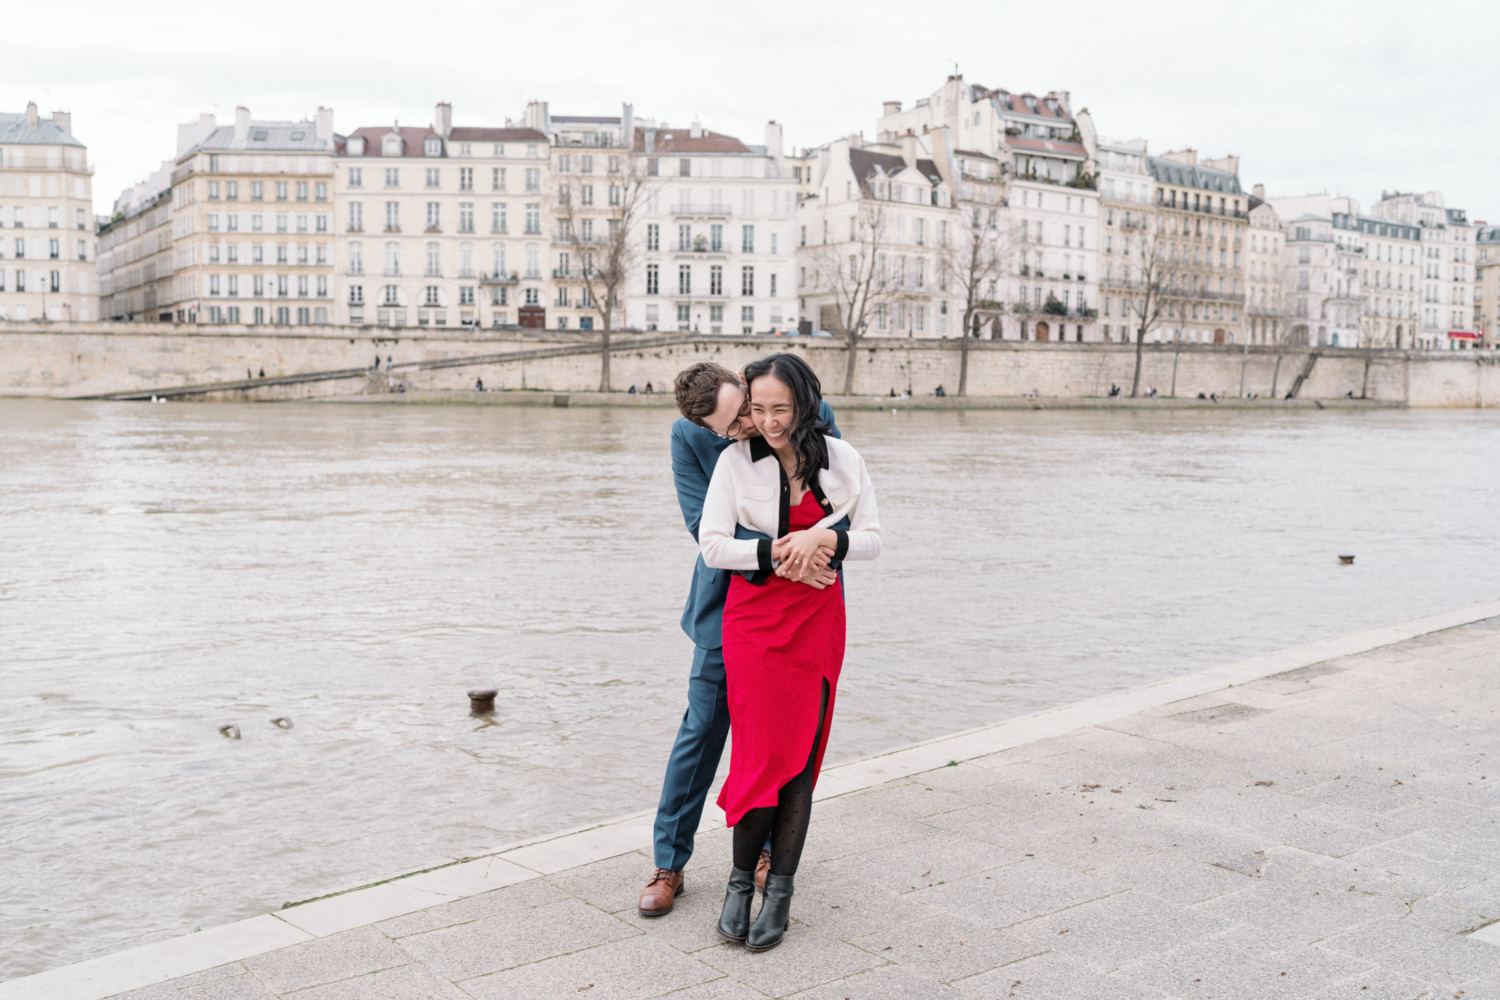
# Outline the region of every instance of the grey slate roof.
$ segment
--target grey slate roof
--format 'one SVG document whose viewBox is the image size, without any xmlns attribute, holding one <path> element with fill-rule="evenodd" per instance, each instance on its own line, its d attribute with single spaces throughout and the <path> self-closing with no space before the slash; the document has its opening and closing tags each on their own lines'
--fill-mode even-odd
<svg viewBox="0 0 1500 1000">
<path fill-rule="evenodd" d="M 47 118 L 39 118 L 37 128 L 28 130 L 25 113 L 0 113 L 0 144 L 26 144 L 84 146 L 81 142 Z"/>
<path fill-rule="evenodd" d="M 333 152 L 332 140 L 318 140 L 314 122 L 256 121 L 252 120 L 245 139 L 236 139 L 234 125 L 221 126 L 182 156 L 200 151 L 262 152 Z"/>
<path fill-rule="evenodd" d="M 1226 194 L 1239 195 L 1243 194 L 1237 175 L 1204 166 L 1191 166 L 1166 158 L 1151 156 L 1147 158 L 1152 177 L 1160 183 L 1190 187 Z"/>
</svg>

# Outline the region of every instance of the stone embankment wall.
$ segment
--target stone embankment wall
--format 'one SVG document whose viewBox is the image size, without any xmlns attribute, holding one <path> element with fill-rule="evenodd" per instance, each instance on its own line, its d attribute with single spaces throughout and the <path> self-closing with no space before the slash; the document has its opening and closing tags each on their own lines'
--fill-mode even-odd
<svg viewBox="0 0 1500 1000">
<path fill-rule="evenodd" d="M 388 391 L 403 383 L 410 392 L 468 389 L 481 377 L 488 388 L 582 391 L 599 388 L 598 337 L 586 333 L 347 328 L 264 328 L 159 324 L 8 324 L 0 324 L 0 394 L 73 397 L 231 383 L 199 398 L 264 399 L 314 398 Z M 1324 349 L 1313 361 L 1308 349 L 1165 344 L 1145 346 L 1141 389 L 1180 397 L 1198 394 L 1284 396 L 1305 371 L 1300 399 L 1360 397 L 1420 407 L 1492 407 L 1500 405 L 1500 357 L 1485 351 L 1425 352 Z M 1129 389 L 1135 352 L 1129 345 L 983 341 L 971 343 L 969 394 L 988 396 L 1099 397 L 1114 384 Z M 669 387 L 674 373 L 695 360 L 710 358 L 736 368 L 773 350 L 796 350 L 816 368 L 830 394 L 842 390 L 847 353 L 840 342 L 822 339 L 634 333 L 614 335 L 612 388 Z M 858 349 L 854 393 L 931 395 L 938 385 L 956 392 L 961 362 L 958 341 L 871 339 Z M 377 355 L 394 363 L 392 372 L 367 373 Z M 305 381 L 277 382 L 278 378 L 327 372 L 340 374 Z M 478 357 L 484 361 L 429 368 L 435 362 Z"/>
</svg>

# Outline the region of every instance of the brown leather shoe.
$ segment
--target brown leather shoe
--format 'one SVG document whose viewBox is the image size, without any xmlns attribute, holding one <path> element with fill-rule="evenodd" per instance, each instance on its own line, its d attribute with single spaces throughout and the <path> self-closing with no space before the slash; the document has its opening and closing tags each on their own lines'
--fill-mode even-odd
<svg viewBox="0 0 1500 1000">
<path fill-rule="evenodd" d="M 771 857 L 771 851 L 762 849 L 756 868 L 755 875 L 755 881 L 757 889 L 764 891 L 765 885 L 766 877 L 769 872 Z"/>
<path fill-rule="evenodd" d="M 653 877 L 641 894 L 638 904 L 638 911 L 641 915 L 651 917 L 665 915 L 673 909 L 676 896 L 685 891 L 684 877 L 682 872 L 658 868 L 654 872 Z"/>
</svg>

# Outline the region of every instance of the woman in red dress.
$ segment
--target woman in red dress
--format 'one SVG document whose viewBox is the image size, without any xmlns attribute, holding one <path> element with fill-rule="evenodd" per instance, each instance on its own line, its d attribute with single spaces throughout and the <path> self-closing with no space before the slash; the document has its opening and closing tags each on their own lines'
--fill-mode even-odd
<svg viewBox="0 0 1500 1000">
<path fill-rule="evenodd" d="M 827 427 L 818 421 L 821 385 L 801 358 L 786 352 L 752 363 L 743 373 L 750 390 L 752 417 L 761 436 L 737 443 L 721 453 L 705 501 L 699 537 L 708 567 L 756 571 L 755 580 L 733 575 L 723 615 L 723 643 L 732 736 L 730 772 L 718 800 L 734 830 L 733 864 L 718 932 L 758 952 L 778 945 L 788 924 L 793 883 L 808 828 L 813 791 L 828 739 L 845 645 L 845 612 L 841 585 L 820 590 L 797 585 L 793 579 L 837 561 L 876 558 L 882 546 L 874 490 L 861 457 L 849 444 L 825 434 Z M 769 834 L 772 855 L 761 912 L 751 925 L 755 864 Z M 737 524 L 768 537 L 761 539 L 736 539 Z M 848 530 L 829 527 L 848 518 Z"/>
</svg>

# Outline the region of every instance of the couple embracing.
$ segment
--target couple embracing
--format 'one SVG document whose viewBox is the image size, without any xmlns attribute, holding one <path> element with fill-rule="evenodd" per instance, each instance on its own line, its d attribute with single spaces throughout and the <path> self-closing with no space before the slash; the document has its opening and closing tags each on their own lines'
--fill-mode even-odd
<svg viewBox="0 0 1500 1000">
<path fill-rule="evenodd" d="M 784 352 L 753 362 L 739 375 L 713 362 L 695 364 L 677 376 L 674 394 L 683 417 L 672 426 L 672 459 L 679 504 L 701 551 L 681 624 L 696 645 L 689 685 L 689 704 L 670 757 L 654 829 L 655 871 L 637 906 L 644 916 L 664 916 L 684 889 L 683 871 L 727 734 L 733 732 L 730 771 L 717 800 L 733 830 L 733 856 L 718 932 L 754 952 L 777 946 L 788 926 L 794 879 L 809 826 L 814 787 L 828 741 L 845 644 L 845 612 L 840 568 L 845 560 L 876 559 L 882 546 L 873 486 L 859 453 L 842 440 L 815 373 L 799 356 Z M 764 889 L 761 909 L 752 915 L 757 885 Z"/>
</svg>

